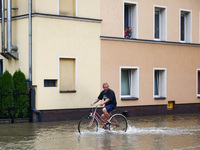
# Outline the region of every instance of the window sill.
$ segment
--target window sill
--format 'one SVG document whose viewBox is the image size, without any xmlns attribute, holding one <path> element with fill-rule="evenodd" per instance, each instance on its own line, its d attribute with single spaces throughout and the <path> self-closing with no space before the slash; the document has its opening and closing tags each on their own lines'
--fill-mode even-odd
<svg viewBox="0 0 200 150">
<path fill-rule="evenodd" d="M 73 91 L 60 91 L 60 93 L 76 93 L 76 90 L 71 90 Z"/>
<path fill-rule="evenodd" d="M 138 100 L 138 98 L 136 97 L 122 97 L 121 100 Z"/>
<path fill-rule="evenodd" d="M 162 100 L 166 99 L 166 97 L 154 97 L 155 100 Z"/>
</svg>

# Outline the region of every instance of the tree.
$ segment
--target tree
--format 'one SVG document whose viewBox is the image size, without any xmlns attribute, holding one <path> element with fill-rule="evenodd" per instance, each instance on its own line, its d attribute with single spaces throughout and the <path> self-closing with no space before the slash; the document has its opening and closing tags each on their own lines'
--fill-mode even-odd
<svg viewBox="0 0 200 150">
<path fill-rule="evenodd" d="M 6 70 L 0 77 L 0 89 L 1 93 L 2 107 L 1 112 L 3 116 L 8 117 L 10 113 L 12 116 L 14 112 L 13 110 L 14 106 L 14 102 L 13 93 L 14 87 L 12 75 Z"/>
<path fill-rule="evenodd" d="M 29 99 L 26 93 L 27 91 L 27 85 L 26 78 L 24 74 L 24 73 L 19 70 L 15 72 L 13 76 L 14 85 L 15 89 L 15 117 L 21 117 L 26 118 L 28 116 L 29 108 Z"/>
</svg>

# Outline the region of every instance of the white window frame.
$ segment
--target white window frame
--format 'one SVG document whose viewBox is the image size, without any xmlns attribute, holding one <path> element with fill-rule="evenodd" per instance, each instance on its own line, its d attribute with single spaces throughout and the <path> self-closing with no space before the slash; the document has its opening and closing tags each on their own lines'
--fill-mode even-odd
<svg viewBox="0 0 200 150">
<path fill-rule="evenodd" d="M 120 93 L 120 97 L 121 99 L 126 98 L 134 98 L 132 97 L 140 99 L 139 98 L 139 67 L 122 66 L 120 66 L 120 67 L 120 72 L 119 70 L 120 74 L 119 76 L 120 78 L 119 80 L 120 84 L 120 90 L 119 88 L 120 92 L 118 93 Z M 131 91 L 130 89 L 131 94 L 129 95 L 121 95 L 121 74 L 122 69 L 130 69 L 131 71 L 133 70 L 137 71 L 135 73 L 135 78 L 134 80 L 133 78 L 134 74 L 133 76 L 133 72 L 131 72 Z M 135 81 L 134 84 L 134 86 L 132 82 L 133 82 L 133 80 Z M 137 91 L 134 91 L 135 90 Z"/>
<path fill-rule="evenodd" d="M 1 60 L 3 60 L 3 74 L 5 71 L 4 62 L 4 58 L 2 57 L 0 57 Z"/>
<path fill-rule="evenodd" d="M 133 13 L 132 19 L 133 21 L 131 23 L 132 30 L 132 34 L 131 38 L 138 38 L 138 2 L 134 2 L 125 0 L 123 2 L 123 28 L 122 32 L 123 34 L 122 34 L 124 38 L 124 32 L 125 27 L 124 20 L 125 19 L 124 16 L 124 12 L 125 6 L 126 4 L 135 5 L 133 10 L 132 11 L 132 15 Z"/>
<path fill-rule="evenodd" d="M 186 42 L 186 37 L 187 37 L 186 23 L 187 21 L 186 20 L 187 20 L 186 15 L 185 13 L 181 13 L 180 15 L 182 15 L 183 14 L 184 15 L 184 32 L 185 34 L 184 34 L 184 40 L 181 40 L 181 24 L 180 24 L 180 40 L 181 42 Z M 181 20 L 180 20 L 180 23 L 181 23 Z M 180 16 L 181 17 L 181 16 Z M 181 19 L 181 18 L 180 19 Z"/>
<path fill-rule="evenodd" d="M 167 69 L 165 68 L 153 68 L 153 96 L 155 98 L 162 98 L 160 97 L 164 98 L 162 97 L 166 98 L 167 96 Z M 155 76 L 155 72 L 156 70 L 160 71 L 164 71 L 164 78 L 163 76 L 161 86 L 164 86 L 164 89 L 160 89 L 162 87 L 159 87 L 159 91 L 160 95 L 156 95 L 154 94 L 155 92 L 155 87 L 154 89 L 155 85 L 155 81 L 154 83 Z M 161 78 L 158 79 L 161 80 Z M 160 74 L 159 75 L 160 77 Z"/>
<path fill-rule="evenodd" d="M 161 10 L 155 9 L 154 14 L 154 40 L 161 40 L 161 27 L 162 29 L 161 24 Z M 159 38 L 155 38 L 155 12 L 158 11 L 159 13 Z"/>
<path fill-rule="evenodd" d="M 197 69 L 196 74 L 196 94 L 198 98 L 200 98 L 200 94 L 198 94 L 198 72 L 200 72 L 200 69 Z"/>
<path fill-rule="evenodd" d="M 167 41 L 167 8 L 166 6 L 154 5 L 153 6 L 153 36 L 154 40 L 163 41 Z M 159 14 L 159 38 L 155 38 L 154 34 L 155 36 L 155 11 L 158 11 L 158 9 L 160 13 Z"/>
<path fill-rule="evenodd" d="M 199 44 L 200 42 L 200 10 L 199 12 Z"/>
<path fill-rule="evenodd" d="M 75 89 L 77 92 L 77 57 L 67 56 L 59 56 L 58 59 L 58 91 L 60 94 L 60 59 L 64 58 L 69 59 L 75 59 Z"/>
<path fill-rule="evenodd" d="M 179 38 L 180 42 L 185 43 L 192 43 L 192 12 L 191 10 L 181 9 L 179 11 Z M 181 14 L 185 14 L 185 33 L 184 37 L 185 35 L 185 39 L 183 42 L 181 39 Z"/>
<path fill-rule="evenodd" d="M 60 14 L 60 10 L 59 3 L 60 5 L 60 0 L 57 0 L 57 12 L 59 16 Z M 75 13 L 76 18 L 78 15 L 78 9 L 77 11 L 78 5 L 78 0 L 74 1 L 76 2 L 75 10 L 76 8 Z"/>
</svg>

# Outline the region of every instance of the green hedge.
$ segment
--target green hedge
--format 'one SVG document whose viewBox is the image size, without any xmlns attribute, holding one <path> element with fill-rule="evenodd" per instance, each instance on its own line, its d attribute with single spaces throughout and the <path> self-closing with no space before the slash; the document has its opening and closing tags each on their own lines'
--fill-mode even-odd
<svg viewBox="0 0 200 150">
<path fill-rule="evenodd" d="M 27 85 L 26 78 L 24 74 L 24 73 L 19 70 L 15 72 L 13 76 L 14 85 L 16 97 L 15 98 L 15 116 L 16 118 L 21 117 L 26 118 L 28 116 L 29 110 L 29 100 L 27 94 L 26 96 L 27 89 Z"/>
<path fill-rule="evenodd" d="M 0 117 L 6 118 L 10 117 L 21 118 L 25 118 L 28 116 L 29 112 L 29 99 L 26 93 L 27 93 L 27 85 L 26 78 L 24 74 L 24 73 L 19 70 L 15 72 L 13 76 L 7 71 L 4 72 L 0 77 Z"/>
<path fill-rule="evenodd" d="M 14 100 L 13 95 L 14 85 L 12 75 L 6 70 L 0 77 L 0 88 L 1 94 L 2 106 L 1 113 L 4 117 L 5 116 L 13 115 L 14 111 L 13 112 L 14 104 Z"/>
</svg>

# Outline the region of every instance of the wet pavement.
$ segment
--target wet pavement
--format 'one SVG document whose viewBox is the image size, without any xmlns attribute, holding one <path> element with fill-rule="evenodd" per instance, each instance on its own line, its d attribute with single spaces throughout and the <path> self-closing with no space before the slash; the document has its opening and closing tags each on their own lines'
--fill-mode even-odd
<svg viewBox="0 0 200 150">
<path fill-rule="evenodd" d="M 48 150 L 52 149 L 83 150 L 94 150 L 92 149 L 101 150 L 161 150 L 200 150 L 200 114 L 185 114 L 183 115 L 157 116 L 136 117 L 128 118 L 129 122 L 129 127 L 126 133 L 124 132 L 117 132 L 109 131 L 101 129 L 97 132 L 86 132 L 81 135 L 77 132 L 78 121 L 55 122 L 43 123 L 34 123 L 14 124 L 0 125 L 0 150 L 7 149 L 29 149 Z"/>
</svg>

